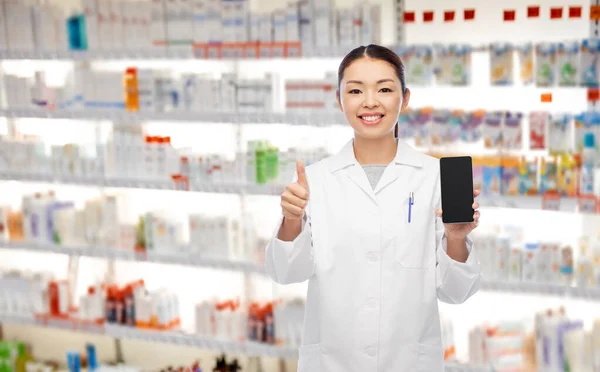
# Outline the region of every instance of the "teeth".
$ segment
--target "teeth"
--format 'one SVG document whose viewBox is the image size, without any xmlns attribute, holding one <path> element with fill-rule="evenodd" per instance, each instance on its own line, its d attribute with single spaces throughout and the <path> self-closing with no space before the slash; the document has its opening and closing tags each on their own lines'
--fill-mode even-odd
<svg viewBox="0 0 600 372">
<path fill-rule="evenodd" d="M 362 116 L 363 120 L 368 121 L 374 121 L 378 120 L 383 116 L 379 115 L 377 116 Z"/>
</svg>

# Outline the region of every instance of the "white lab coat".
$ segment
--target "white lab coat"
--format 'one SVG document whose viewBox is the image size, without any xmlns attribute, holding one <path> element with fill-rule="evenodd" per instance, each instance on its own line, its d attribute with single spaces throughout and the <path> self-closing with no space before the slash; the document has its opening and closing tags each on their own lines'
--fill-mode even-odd
<svg viewBox="0 0 600 372">
<path fill-rule="evenodd" d="M 470 239 L 466 238 L 469 256 L 465 264 L 454 261 L 447 255 L 443 223 L 434 213 L 441 204 L 438 160 L 415 150 L 399 139 L 395 160 L 388 165 L 374 191 L 353 152 L 353 139 L 339 153 L 305 168 L 311 196 L 301 234 L 291 243 L 276 239 L 281 221 L 266 249 L 266 271 L 275 282 L 285 284 L 309 281 L 302 341 L 299 353 L 299 372 L 443 372 L 443 351 L 437 299 L 456 304 L 464 302 L 477 291 L 480 279 L 480 264 Z M 414 191 L 414 204 L 411 211 L 411 223 L 408 222 L 408 196 Z"/>
</svg>

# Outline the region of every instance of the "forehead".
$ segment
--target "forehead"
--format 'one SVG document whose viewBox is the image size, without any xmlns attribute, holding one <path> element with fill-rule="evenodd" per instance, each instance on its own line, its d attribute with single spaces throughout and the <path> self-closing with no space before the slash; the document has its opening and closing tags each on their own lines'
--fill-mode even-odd
<svg viewBox="0 0 600 372">
<path fill-rule="evenodd" d="M 398 77 L 394 68 L 391 64 L 385 61 L 376 59 L 366 58 L 360 58 L 349 65 L 345 70 L 343 80 L 345 81 L 352 80 L 356 80 L 364 82 L 375 82 L 382 79 L 393 79 L 394 81 L 399 82 Z"/>
</svg>

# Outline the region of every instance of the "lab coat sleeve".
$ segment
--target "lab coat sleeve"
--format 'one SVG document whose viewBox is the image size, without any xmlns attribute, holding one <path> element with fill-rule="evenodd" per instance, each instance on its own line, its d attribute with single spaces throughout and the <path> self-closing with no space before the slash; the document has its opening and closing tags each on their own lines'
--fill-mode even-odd
<svg viewBox="0 0 600 372">
<path fill-rule="evenodd" d="M 305 209 L 305 217 L 302 221 L 302 229 L 300 234 L 292 241 L 288 242 L 278 239 L 278 233 L 283 221 L 283 215 L 279 220 L 271 239 L 266 247 L 265 270 L 272 280 L 280 284 L 285 284 L 300 283 L 306 281 L 314 274 L 315 264 L 314 260 L 310 218 L 310 200 Z"/>
<path fill-rule="evenodd" d="M 470 238 L 466 237 L 467 248 L 469 253 L 467 259 L 464 263 L 453 260 L 447 253 L 447 242 L 445 234 L 444 225 L 441 217 L 436 217 L 436 256 L 437 260 L 436 275 L 437 294 L 440 301 L 452 304 L 459 304 L 464 302 L 477 292 L 479 288 L 481 276 L 480 263 L 477 253 Z M 441 206 L 441 198 L 438 192 L 436 205 L 439 209 Z"/>
</svg>

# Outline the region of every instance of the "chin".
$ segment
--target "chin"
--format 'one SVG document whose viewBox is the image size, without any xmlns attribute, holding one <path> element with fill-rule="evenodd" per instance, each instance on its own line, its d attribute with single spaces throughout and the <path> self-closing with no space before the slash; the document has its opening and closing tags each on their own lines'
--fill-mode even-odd
<svg viewBox="0 0 600 372">
<path fill-rule="evenodd" d="M 371 127 L 363 125 L 361 122 L 357 124 L 353 125 L 354 132 L 361 137 L 368 139 L 377 139 L 382 138 L 394 133 L 394 129 L 395 123 L 391 126 L 383 125 L 379 125 Z"/>
</svg>

